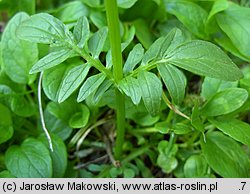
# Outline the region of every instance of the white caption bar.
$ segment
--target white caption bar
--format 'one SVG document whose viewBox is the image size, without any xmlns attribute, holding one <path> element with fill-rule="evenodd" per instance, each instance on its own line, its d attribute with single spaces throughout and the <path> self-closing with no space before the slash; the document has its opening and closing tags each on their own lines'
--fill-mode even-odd
<svg viewBox="0 0 250 194">
<path fill-rule="evenodd" d="M 216 194 L 226 193 L 229 194 L 233 193 L 242 194 L 250 193 L 250 179 L 177 179 L 173 178 L 167 179 L 168 178 L 150 179 L 141 179 L 137 178 L 129 179 L 81 179 L 27 179 L 24 178 L 20 179 L 0 179 L 0 194 L 6 193 L 7 194 L 11 193 L 24 194 L 65 194 L 72 194 L 85 193 L 83 194 L 105 193 L 110 194 L 115 193 L 122 194 L 141 193 L 145 194 L 148 193 L 161 194 L 172 193 L 176 194 L 191 193 L 203 194 L 207 193 Z"/>
</svg>

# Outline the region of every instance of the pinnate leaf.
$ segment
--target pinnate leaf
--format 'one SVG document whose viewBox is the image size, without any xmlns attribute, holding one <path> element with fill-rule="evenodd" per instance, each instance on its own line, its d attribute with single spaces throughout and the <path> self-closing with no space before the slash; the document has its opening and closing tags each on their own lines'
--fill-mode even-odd
<svg viewBox="0 0 250 194">
<path fill-rule="evenodd" d="M 159 64 L 157 67 L 160 74 L 162 78 L 164 83 L 167 88 L 172 99 L 175 104 L 180 104 L 184 98 L 186 85 L 187 84 L 185 75 L 177 68 L 173 66 L 170 64 Z"/>
<path fill-rule="evenodd" d="M 71 43 L 72 43 L 73 39 L 73 38 L 72 34 L 64 24 L 58 19 L 49 14 L 45 13 L 40 13 L 32 16 L 28 19 L 23 22 L 22 23 L 18 28 L 16 32 L 19 38 L 30 41 L 38 43 L 48 44 L 55 45 L 60 45 L 66 42 Z"/>
<path fill-rule="evenodd" d="M 92 76 L 87 79 L 84 83 L 80 89 L 78 96 L 77 101 L 80 102 L 84 100 L 98 88 L 105 79 L 105 75 L 101 73 L 100 73 L 96 75 L 94 75 Z"/>
<path fill-rule="evenodd" d="M 140 71 L 142 72 L 139 72 L 138 78 L 140 86 L 142 93 L 142 98 L 146 108 L 148 111 L 152 116 L 156 116 L 160 109 L 162 92 L 162 84 L 158 77 L 154 74 L 150 72 L 144 71 Z"/>
<path fill-rule="evenodd" d="M 147 51 L 143 57 L 142 62 L 142 66 L 147 65 L 150 61 L 163 58 L 174 49 L 185 41 L 185 39 L 180 29 L 176 28 L 175 28 L 169 32 L 166 36 L 158 38 L 150 47 Z"/>
<path fill-rule="evenodd" d="M 106 27 L 101 28 L 100 30 L 93 34 L 93 35 L 89 40 L 88 44 L 90 53 L 91 53 L 94 58 L 98 58 L 103 49 L 108 36 L 108 28 Z"/>
<path fill-rule="evenodd" d="M 68 71 L 64 78 L 59 92 L 58 101 L 60 103 L 67 99 L 80 85 L 84 80 L 89 72 L 90 66 L 89 64 L 83 64 L 85 65 L 80 65 L 75 67 Z"/>
<path fill-rule="evenodd" d="M 141 61 L 144 54 L 144 50 L 141 44 L 137 44 L 131 51 L 129 54 L 127 59 L 124 65 L 123 72 L 126 74 L 132 71 L 133 71 L 134 67 Z"/>
<path fill-rule="evenodd" d="M 86 17 L 80 17 L 78 20 L 73 32 L 75 39 L 77 43 L 80 48 L 84 48 L 83 47 L 87 41 L 90 35 L 90 32 L 89 25 L 88 21 Z"/>
<path fill-rule="evenodd" d="M 68 49 L 63 49 L 61 50 L 55 51 L 50 53 L 41 59 L 31 68 L 30 73 L 35 73 L 43 71 L 52 67 L 56 66 L 60 64 L 70 57 L 73 53 L 73 51 Z"/>
<path fill-rule="evenodd" d="M 138 80 L 132 77 L 129 76 L 125 78 L 119 83 L 119 86 L 124 93 L 131 98 L 134 104 L 137 105 L 138 105 L 141 99 L 142 93 L 139 82 L 138 81 Z"/>
<path fill-rule="evenodd" d="M 113 82 L 111 80 L 107 79 L 103 81 L 98 88 L 95 93 L 93 97 L 93 99 L 94 103 L 100 102 L 99 101 L 103 96 L 106 91 L 113 85 Z"/>
<path fill-rule="evenodd" d="M 59 66 L 57 66 L 50 69 L 44 71 L 42 83 L 43 90 L 48 98 L 53 101 L 58 101 L 59 92 L 64 78 L 67 73 L 72 67 L 72 66 L 65 63 L 63 63 Z"/>
</svg>

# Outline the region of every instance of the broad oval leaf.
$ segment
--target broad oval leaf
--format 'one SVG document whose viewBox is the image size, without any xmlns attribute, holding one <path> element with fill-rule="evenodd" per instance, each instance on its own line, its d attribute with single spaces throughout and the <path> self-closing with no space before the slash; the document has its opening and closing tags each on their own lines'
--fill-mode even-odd
<svg viewBox="0 0 250 194">
<path fill-rule="evenodd" d="M 119 86 L 124 93 L 131 98 L 134 104 L 137 105 L 139 104 L 142 96 L 142 92 L 138 80 L 130 76 L 129 76 L 125 78 L 119 83 Z"/>
<path fill-rule="evenodd" d="M 0 174 L 0 178 L 17 178 L 11 174 L 8 170 L 3 170 L 5 171 L 1 171 Z"/>
<path fill-rule="evenodd" d="M 178 135 L 182 135 L 187 134 L 192 132 L 193 130 L 192 126 L 188 125 L 189 124 L 180 123 L 176 123 L 173 127 L 172 129 L 174 133 Z"/>
<path fill-rule="evenodd" d="M 70 32 L 69 31 L 67 27 L 58 19 L 49 14 L 45 13 L 40 13 L 32 16 L 20 24 L 16 32 L 19 38 L 22 39 L 38 43 L 48 44 L 55 45 L 61 45 L 65 43 L 66 42 L 72 43 L 73 39 L 72 33 Z"/>
<path fill-rule="evenodd" d="M 201 112 L 199 108 L 198 103 L 196 102 L 192 110 L 191 119 L 191 125 L 197 130 L 203 133 L 205 130 L 205 129 L 201 116 Z"/>
<path fill-rule="evenodd" d="M 52 177 L 52 162 L 49 151 L 43 143 L 33 138 L 28 138 L 19 146 L 14 145 L 9 148 L 8 149 L 5 155 L 5 163 L 10 173 L 16 177 L 21 178 L 48 178 Z"/>
<path fill-rule="evenodd" d="M 78 105 L 80 104 L 76 102 L 74 96 L 73 96 L 61 103 L 53 102 L 49 102 L 47 106 L 47 111 L 54 116 L 62 121 L 63 123 L 68 125 L 69 127 L 69 122 L 72 116 L 73 115 L 78 112 L 81 112 L 81 106 Z"/>
<path fill-rule="evenodd" d="M 9 140 L 13 135 L 14 130 L 13 129 L 12 122 L 11 113 L 8 108 L 1 104 L 0 105 L 0 136 L 0 144 L 5 142 Z"/>
<path fill-rule="evenodd" d="M 200 40 L 194 40 L 185 43 L 181 45 L 174 50 L 167 56 L 166 60 L 170 63 L 186 70 L 192 72 L 196 74 L 215 78 L 230 81 L 234 81 L 239 79 L 243 76 L 240 70 L 224 52 L 218 47 L 212 43 Z"/>
<path fill-rule="evenodd" d="M 225 178 L 241 178 L 248 177 L 248 157 L 241 147 L 232 139 L 231 138 L 224 135 L 220 132 L 212 132 L 207 134 L 206 135 L 206 143 L 204 143 L 201 139 L 201 145 L 202 151 L 208 163 L 213 170 L 220 175 Z"/>
<path fill-rule="evenodd" d="M 239 51 L 229 38 L 226 34 L 221 31 L 220 34 L 220 36 L 215 38 L 216 43 L 226 50 L 231 53 L 235 56 L 240 58 L 241 59 L 245 61 L 250 61 L 250 57 L 245 55 Z"/>
<path fill-rule="evenodd" d="M 90 0 L 92 1 L 86 0 L 81 0 L 82 2 L 92 8 L 97 8 L 102 7 L 102 2 L 99 0 Z"/>
<path fill-rule="evenodd" d="M 243 7 L 232 3 L 226 10 L 221 13 L 217 14 L 216 17 L 218 24 L 220 27 L 227 35 L 231 40 L 234 46 L 244 55 L 248 57 L 250 57 L 250 52 L 249 48 L 250 40 L 250 21 L 249 23 L 250 17 L 250 8 Z"/>
<path fill-rule="evenodd" d="M 134 121 L 139 125 L 143 127 L 148 127 L 154 125 L 158 120 L 159 122 L 160 117 L 159 115 L 153 116 L 147 112 L 142 113 L 138 112 L 134 115 L 132 117 L 132 110 L 129 114 L 128 112 L 127 114 L 128 110 L 126 106 L 126 117 L 132 119 Z M 137 136 L 138 139 L 142 144 L 141 140 L 144 139 L 143 142 L 145 139 L 146 138 L 142 137 Z M 140 106 L 139 104 L 138 106 Z"/>
<path fill-rule="evenodd" d="M 11 101 L 11 110 L 17 115 L 23 117 L 29 117 L 35 114 L 36 112 L 36 106 L 34 102 L 29 100 L 28 98 L 24 96 L 17 95 L 13 97 Z"/>
<path fill-rule="evenodd" d="M 219 118 L 217 119 L 209 119 L 209 121 L 213 124 L 225 134 L 229 135 L 229 136 L 238 141 L 246 145 L 250 146 L 250 125 L 242 121 L 232 118 L 223 118 L 219 119 Z"/>
<path fill-rule="evenodd" d="M 34 73 L 40 72 L 58 65 L 60 64 L 70 57 L 74 52 L 72 50 L 68 49 L 60 49 L 62 50 L 55 51 L 50 53 L 41 59 L 36 63 L 33 66 L 30 71 L 31 74 Z"/>
<path fill-rule="evenodd" d="M 162 92 L 162 84 L 158 77 L 154 74 L 150 72 L 142 71 L 140 71 L 138 76 L 138 80 L 140 85 L 141 90 L 142 98 L 146 108 L 148 111 L 152 116 L 156 116 L 160 109 Z"/>
<path fill-rule="evenodd" d="M 1 9 L 3 9 L 3 7 L 7 6 L 8 10 L 8 14 L 9 12 L 10 16 L 14 13 L 16 13 L 22 11 L 27 13 L 31 15 L 34 14 L 35 14 L 36 8 L 36 0 L 19 0 L 18 3 L 14 1 L 3 2 L 2 0 L 1 5 Z"/>
<path fill-rule="evenodd" d="M 132 7 L 137 1 L 138 0 L 117 0 L 117 3 L 118 7 L 125 8 L 127 9 L 128 8 Z"/>
<path fill-rule="evenodd" d="M 155 131 L 160 133 L 163 134 L 168 134 L 170 132 L 171 128 L 171 127 L 167 121 L 163 121 L 161 122 L 157 122 L 154 127 L 153 129 L 155 129 Z"/>
<path fill-rule="evenodd" d="M 22 84 L 18 84 L 13 81 L 7 76 L 6 72 L 2 69 L 2 71 L 0 71 L 0 85 L 3 86 L 3 90 L 2 88 L 0 91 L 2 91 L 2 94 L 21 93 L 24 91 L 24 85 Z M 1 60 L 0 58 L 0 62 L 1 64 Z"/>
<path fill-rule="evenodd" d="M 214 1 L 213 6 L 208 16 L 207 21 L 208 23 L 211 19 L 211 18 L 215 16 L 216 14 L 225 10 L 229 7 L 229 2 L 226 0 L 216 0 L 218 1 Z"/>
<path fill-rule="evenodd" d="M 228 88 L 236 88 L 238 84 L 238 81 L 232 81 L 234 82 L 228 81 L 226 81 L 213 78 L 207 77 L 205 77 L 205 78 L 202 85 L 201 96 L 208 100 L 214 95 L 218 92 L 222 91 Z"/>
<path fill-rule="evenodd" d="M 51 135 L 53 147 L 53 152 L 50 152 L 51 160 L 52 158 L 53 174 L 53 178 L 61 178 L 63 177 L 67 167 L 67 150 L 65 145 L 61 138 L 57 137 L 59 136 Z M 39 138 L 39 139 L 49 150 L 49 146 L 47 138 L 46 139 L 45 135 L 41 135 Z"/>
<path fill-rule="evenodd" d="M 91 23 L 92 21 L 94 25 L 99 29 L 103 27 L 107 26 L 107 20 L 105 14 L 105 12 L 93 11 L 90 13 L 90 17 Z"/>
<path fill-rule="evenodd" d="M 84 100 L 98 88 L 105 79 L 106 76 L 102 73 L 98 73 L 100 74 L 94 75 L 92 76 L 87 79 L 84 83 L 80 89 L 77 99 L 78 102 L 80 102 Z"/>
<path fill-rule="evenodd" d="M 161 64 L 157 65 L 158 70 L 162 78 L 164 83 L 167 88 L 172 99 L 175 104 L 179 104 L 183 101 L 185 94 L 185 90 L 187 82 L 186 79 L 185 75 L 177 68 L 173 66 L 170 64 Z"/>
<path fill-rule="evenodd" d="M 236 110 L 241 107 L 248 98 L 248 93 L 245 89 L 239 88 L 228 88 L 214 95 L 204 106 L 202 110 L 202 114 L 208 116 L 217 116 L 227 114 Z"/>
<path fill-rule="evenodd" d="M 165 3 L 166 8 L 167 12 L 168 12 L 176 16 L 189 30 L 197 36 L 202 38 L 206 37 L 206 35 L 204 31 L 207 17 L 207 12 L 200 6 L 194 3 L 187 0 L 175 1 L 177 0 L 166 0 Z"/>
<path fill-rule="evenodd" d="M 65 2 L 64 4 L 54 11 L 53 9 L 53 15 L 59 19 L 69 27 L 69 28 L 75 24 L 75 22 L 81 17 L 90 15 L 89 14 L 89 9 L 85 4 L 80 1 L 68 1 L 68 3 Z"/>
<path fill-rule="evenodd" d="M 72 115 L 69 121 L 69 126 L 73 128 L 81 128 L 86 126 L 89 120 L 90 115 L 90 111 L 87 106 L 80 104 L 79 107 L 80 105 L 79 111 Z"/>
<path fill-rule="evenodd" d="M 88 64 L 83 64 L 85 65 L 80 65 L 75 67 L 68 71 L 63 80 L 59 91 L 58 102 L 60 103 L 67 99 L 80 85 L 83 82 L 87 75 L 91 66 Z"/>
<path fill-rule="evenodd" d="M 3 33 L 1 47 L 2 47 L 2 51 L 1 55 L 4 68 L 7 75 L 14 81 L 21 84 L 28 84 L 32 83 L 35 79 L 35 75 L 29 75 L 29 71 L 31 67 L 38 59 L 38 49 L 36 43 L 27 42 L 16 37 L 16 30 L 21 23 L 30 17 L 25 13 L 18 13 L 10 20 L 5 29 Z"/>
<path fill-rule="evenodd" d="M 157 156 L 157 161 L 156 161 L 158 166 L 161 167 L 162 171 L 166 173 L 169 173 L 173 171 L 178 165 L 178 161 L 175 156 L 178 150 L 178 146 L 176 144 L 170 147 L 169 146 L 169 142 L 163 140 L 159 142 L 157 149 L 159 153 L 158 158 Z"/>
<path fill-rule="evenodd" d="M 129 168 L 125 168 L 123 171 L 123 177 L 126 178 L 134 178 L 136 176 L 136 172 L 135 169 Z"/>
<path fill-rule="evenodd" d="M 56 135 L 62 139 L 62 140 L 66 140 L 71 134 L 72 132 L 72 128 L 69 127 L 67 123 L 66 123 L 62 120 L 58 118 L 52 114 L 46 109 L 45 108 L 44 115 L 45 121 L 47 129 L 52 133 Z"/>
<path fill-rule="evenodd" d="M 148 49 L 153 42 L 154 38 L 152 33 L 151 32 L 149 24 L 144 20 L 140 18 L 135 20 L 134 20 L 132 24 L 135 28 L 135 33 L 136 37 L 143 46 L 144 48 Z"/>
<path fill-rule="evenodd" d="M 7 105 L 11 104 L 12 100 L 15 95 L 15 93 L 9 86 L 2 84 L 0 84 L 0 99 L 1 103 Z"/>
<path fill-rule="evenodd" d="M 215 78 L 223 80 L 232 81 L 238 80 L 243 76 L 240 70 L 224 52 L 220 48 L 213 44 L 209 42 L 200 40 L 193 40 L 182 44 L 175 49 L 166 57 L 166 61 L 174 65 L 196 74 Z"/>
<path fill-rule="evenodd" d="M 186 161 L 184 165 L 184 173 L 186 178 L 201 178 L 206 176 L 207 175 L 208 165 L 204 157 L 199 155 L 191 155 Z"/>
</svg>

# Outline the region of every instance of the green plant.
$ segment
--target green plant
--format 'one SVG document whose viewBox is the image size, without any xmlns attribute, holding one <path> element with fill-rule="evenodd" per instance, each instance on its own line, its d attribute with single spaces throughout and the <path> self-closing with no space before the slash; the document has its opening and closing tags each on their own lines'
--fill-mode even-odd
<svg viewBox="0 0 250 194">
<path fill-rule="evenodd" d="M 3 149 L 5 155 L 0 154 L 1 176 L 30 177 L 160 177 L 164 176 L 187 177 L 249 177 L 249 162 L 250 126 L 247 122 L 247 115 L 250 108 L 249 99 L 250 84 L 249 82 L 250 70 L 247 65 L 240 68 L 234 63 L 248 63 L 250 56 L 248 47 L 250 31 L 245 27 L 249 26 L 250 9 L 225 0 L 202 2 L 179 0 L 145 0 L 115 0 L 95 1 L 81 0 L 67 3 L 63 1 L 62 6 L 47 13 L 36 13 L 21 6 L 20 10 L 30 13 L 18 12 L 9 21 L 3 33 L 1 43 L 0 106 L 0 143 L 4 143 Z M 148 14 L 157 8 L 157 13 L 148 18 Z M 53 5 L 53 1 L 48 1 L 46 10 Z M 231 59 L 224 51 L 230 52 Z M 138 12 L 143 4 L 145 8 Z M 26 166 L 32 167 L 28 172 Z M 1 5 L 7 7 L 4 1 Z"/>
</svg>

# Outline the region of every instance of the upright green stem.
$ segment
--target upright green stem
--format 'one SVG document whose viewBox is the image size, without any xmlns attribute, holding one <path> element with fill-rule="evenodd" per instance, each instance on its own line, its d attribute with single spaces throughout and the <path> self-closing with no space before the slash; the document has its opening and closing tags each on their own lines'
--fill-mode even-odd
<svg viewBox="0 0 250 194">
<path fill-rule="evenodd" d="M 122 57 L 121 46 L 120 30 L 119 25 L 118 9 L 116 0 L 105 0 L 106 13 L 108 24 L 111 49 L 112 56 L 113 70 L 113 74 L 115 82 L 118 83 L 123 77 Z M 124 142 L 125 126 L 125 101 L 124 97 L 117 88 L 116 90 L 116 112 L 117 124 L 116 122 L 117 128 L 117 136 L 115 148 L 115 157 L 118 161 L 119 160 L 121 159 L 122 151 L 122 147 Z"/>
</svg>

